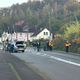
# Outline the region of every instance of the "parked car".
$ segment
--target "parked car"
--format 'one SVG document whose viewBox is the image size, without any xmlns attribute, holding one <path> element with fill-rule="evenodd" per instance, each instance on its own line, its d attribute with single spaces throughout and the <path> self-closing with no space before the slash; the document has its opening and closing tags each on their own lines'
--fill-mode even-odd
<svg viewBox="0 0 80 80">
<path fill-rule="evenodd" d="M 7 51 L 12 52 L 17 52 L 17 46 L 13 43 L 8 43 L 7 47 Z"/>
<path fill-rule="evenodd" d="M 25 46 L 26 48 L 25 43 L 24 41 L 18 41 L 16 42 L 17 50 L 17 51 L 21 51 L 24 52 L 25 50 Z"/>
</svg>

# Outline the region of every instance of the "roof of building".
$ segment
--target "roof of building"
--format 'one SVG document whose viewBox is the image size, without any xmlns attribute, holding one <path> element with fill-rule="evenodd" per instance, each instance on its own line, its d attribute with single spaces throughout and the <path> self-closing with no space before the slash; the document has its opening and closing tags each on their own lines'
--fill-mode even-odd
<svg viewBox="0 0 80 80">
<path fill-rule="evenodd" d="M 31 36 L 37 36 L 40 32 L 41 31 L 37 31 Z"/>
<path fill-rule="evenodd" d="M 43 29 L 42 29 L 35 31 L 33 35 L 31 36 L 36 36 L 45 29 L 50 30 L 46 28 L 45 28 Z"/>
</svg>

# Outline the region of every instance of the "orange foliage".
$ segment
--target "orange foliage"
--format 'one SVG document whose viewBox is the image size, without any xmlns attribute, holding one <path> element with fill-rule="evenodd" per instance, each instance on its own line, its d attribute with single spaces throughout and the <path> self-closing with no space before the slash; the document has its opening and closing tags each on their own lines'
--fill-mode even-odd
<svg viewBox="0 0 80 80">
<path fill-rule="evenodd" d="M 75 41 L 75 42 L 80 43 L 80 38 L 77 38 Z"/>
</svg>

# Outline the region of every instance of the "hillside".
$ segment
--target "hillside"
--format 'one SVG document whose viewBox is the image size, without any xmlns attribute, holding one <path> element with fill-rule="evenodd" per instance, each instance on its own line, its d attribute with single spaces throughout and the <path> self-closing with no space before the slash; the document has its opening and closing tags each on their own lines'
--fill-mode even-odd
<svg viewBox="0 0 80 80">
<path fill-rule="evenodd" d="M 45 27 L 49 28 L 50 30 L 56 33 L 58 32 L 62 32 L 62 26 L 67 23 L 70 23 L 76 20 L 76 19 L 79 20 L 80 20 L 80 3 L 77 2 L 73 0 L 42 0 L 44 1 L 39 2 L 41 1 L 35 1 L 31 2 L 29 1 L 28 3 L 24 3 L 20 5 L 19 4 L 13 5 L 9 8 L 6 8 L 0 9 L 0 33 L 1 31 L 0 35 L 3 31 L 10 31 L 8 32 L 18 31 L 22 31 L 25 26 L 27 25 L 28 29 L 34 29 L 32 30 L 37 29 L 35 30 Z"/>
</svg>

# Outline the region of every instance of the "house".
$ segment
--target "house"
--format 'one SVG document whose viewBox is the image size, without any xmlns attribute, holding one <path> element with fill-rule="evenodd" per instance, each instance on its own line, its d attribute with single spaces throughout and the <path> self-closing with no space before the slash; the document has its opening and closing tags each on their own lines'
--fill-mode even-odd
<svg viewBox="0 0 80 80">
<path fill-rule="evenodd" d="M 6 41 L 7 40 L 9 36 L 8 32 L 3 32 L 1 39 L 1 41 Z"/>
<path fill-rule="evenodd" d="M 30 35 L 31 37 L 32 33 L 26 32 L 14 32 L 12 35 L 12 39 L 15 41 L 25 41 L 26 42 L 30 40 Z"/>
<path fill-rule="evenodd" d="M 6 41 L 8 39 L 10 41 L 25 41 L 26 42 L 30 40 L 30 35 L 31 37 L 32 33 L 26 32 L 15 32 L 11 34 L 12 33 L 4 32 L 2 35 L 2 41 Z"/>
<path fill-rule="evenodd" d="M 53 36 L 51 32 L 49 31 L 51 30 L 49 30 L 46 28 L 42 30 L 34 33 L 31 37 L 31 41 L 35 40 L 44 39 L 48 39 L 48 40 L 52 39 Z"/>
<path fill-rule="evenodd" d="M 32 31 L 31 33 L 29 29 L 29 31 L 25 29 L 26 31 L 19 32 L 15 32 L 11 34 L 9 32 L 8 37 L 9 42 L 10 41 L 14 40 L 12 41 L 26 41 L 24 42 L 30 41 L 42 39 L 45 39 L 52 40 L 53 34 L 46 28 L 42 30 L 36 32 L 35 30 L 34 34 Z"/>
<path fill-rule="evenodd" d="M 0 43 L 2 43 L 2 38 L 0 36 Z"/>
</svg>

